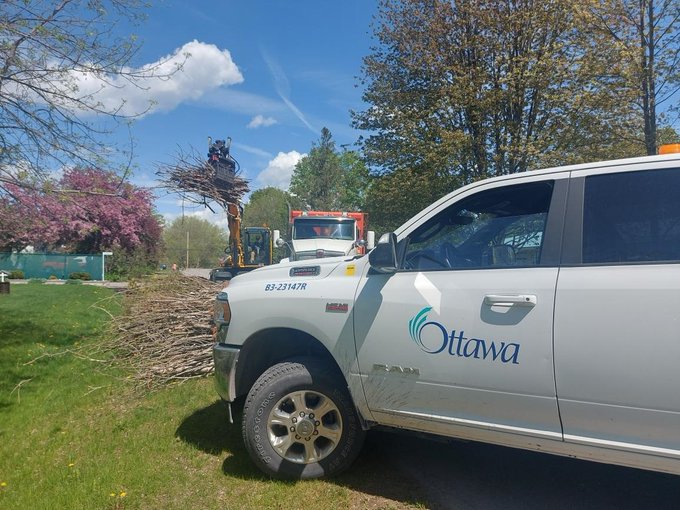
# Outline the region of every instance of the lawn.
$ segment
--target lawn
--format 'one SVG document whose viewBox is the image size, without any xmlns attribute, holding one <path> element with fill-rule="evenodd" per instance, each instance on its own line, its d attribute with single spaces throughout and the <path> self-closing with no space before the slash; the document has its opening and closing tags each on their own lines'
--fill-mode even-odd
<svg viewBox="0 0 680 510">
<path fill-rule="evenodd" d="M 109 289 L 78 285 L 13 285 L 9 295 L 0 295 L 0 508 L 23 509 L 162 508 L 204 508 L 237 509 L 314 507 L 319 508 L 424 508 L 417 486 L 396 470 L 385 469 L 379 448 L 372 447 L 370 442 L 351 471 L 331 480 L 279 482 L 269 480 L 253 467 L 242 445 L 239 425 L 228 425 L 226 409 L 216 398 L 210 377 L 145 393 L 134 387 L 121 369 L 97 360 L 96 348 L 107 333 L 106 326 L 110 313 L 119 313 L 118 298 Z"/>
</svg>

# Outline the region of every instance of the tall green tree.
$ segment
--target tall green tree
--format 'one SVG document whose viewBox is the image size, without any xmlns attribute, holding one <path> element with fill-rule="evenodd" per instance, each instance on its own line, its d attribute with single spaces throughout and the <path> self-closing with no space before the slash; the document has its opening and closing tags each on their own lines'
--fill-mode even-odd
<svg viewBox="0 0 680 510">
<path fill-rule="evenodd" d="M 680 143 L 680 133 L 671 127 L 669 126 L 664 126 L 659 128 L 657 132 L 657 139 L 659 145 L 670 144 L 675 144 Z"/>
<path fill-rule="evenodd" d="M 308 155 L 301 159 L 296 166 L 292 176 L 289 191 L 300 199 L 302 204 L 314 210 L 362 210 L 367 189 L 370 182 L 368 170 L 364 162 L 356 152 L 345 150 L 338 152 L 331 133 L 325 126 L 318 141 L 314 143 Z"/>
<path fill-rule="evenodd" d="M 612 63 L 603 79 L 616 81 L 619 86 L 615 93 L 619 102 L 629 107 L 634 123 L 633 132 L 637 135 L 629 140 L 638 144 L 647 156 L 656 154 L 659 143 L 658 134 L 659 126 L 668 120 L 662 111 L 667 110 L 672 114 L 678 114 L 677 94 L 680 89 L 680 3 L 676 0 L 592 0 L 577 3 L 584 21 L 586 31 L 594 47 L 605 53 Z"/>
<path fill-rule="evenodd" d="M 381 0 L 375 26 L 376 45 L 364 60 L 363 73 L 364 99 L 370 107 L 354 114 L 354 126 L 370 132 L 362 142 L 367 161 L 382 174 L 407 169 L 423 175 L 438 189 L 449 189 L 485 177 L 513 173 L 550 164 L 580 161 L 584 146 L 594 153 L 612 146 L 627 114 L 609 91 L 607 80 L 596 81 L 610 63 L 585 42 L 578 29 L 578 20 L 571 0 L 554 0 L 549 2 L 478 0 L 459 1 L 441 0 Z"/>
<path fill-rule="evenodd" d="M 391 173 L 373 177 L 372 183 L 367 194 L 365 210 L 369 213 L 370 228 L 375 231 L 377 235 L 394 230 L 408 219 L 420 211 L 424 206 L 432 203 L 456 187 L 452 181 L 442 177 L 433 176 L 425 172 L 407 168 L 400 168 Z"/>
<path fill-rule="evenodd" d="M 342 171 L 331 131 L 324 127 L 318 141 L 314 143 L 308 155 L 303 158 L 297 163 L 292 176 L 289 191 L 297 196 L 313 210 L 338 209 L 338 184 L 342 177 Z"/>
<path fill-rule="evenodd" d="M 199 218 L 187 216 L 177 218 L 168 226 L 164 230 L 163 235 L 165 259 L 171 264 L 175 263 L 180 267 L 186 267 L 188 253 L 188 267 L 205 268 L 216 267 L 227 245 L 228 238 L 226 229 Z"/>
<path fill-rule="evenodd" d="M 342 177 L 338 191 L 341 210 L 360 211 L 365 208 L 366 200 L 370 189 L 371 179 L 369 169 L 359 153 L 355 151 L 343 150 L 339 155 L 339 162 L 342 169 Z"/>
<path fill-rule="evenodd" d="M 289 215 L 289 209 L 301 209 L 301 204 L 300 199 L 276 187 L 268 187 L 256 191 L 251 194 L 249 201 L 244 207 L 243 216 L 243 227 L 254 226 L 266 226 L 273 230 L 279 230 L 284 237 L 288 231 Z"/>
</svg>

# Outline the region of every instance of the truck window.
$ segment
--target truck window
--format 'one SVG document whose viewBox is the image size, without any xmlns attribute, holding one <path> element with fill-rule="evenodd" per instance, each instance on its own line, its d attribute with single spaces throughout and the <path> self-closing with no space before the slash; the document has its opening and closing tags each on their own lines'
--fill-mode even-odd
<svg viewBox="0 0 680 510">
<path fill-rule="evenodd" d="M 332 219 L 315 219 L 294 220 L 293 239 L 295 240 L 321 238 L 328 239 L 351 240 L 355 239 L 355 221 L 340 221 Z"/>
<path fill-rule="evenodd" d="M 402 270 L 432 270 L 534 266 L 540 264 L 541 251 L 546 222 L 553 189 L 553 181 L 542 181 L 487 190 L 465 198 L 439 213 L 408 235 L 402 266 Z"/>
<path fill-rule="evenodd" d="M 680 187 L 680 169 L 664 169 L 659 170 L 610 174 L 587 177 L 585 183 L 583 233 L 583 263 L 647 263 L 680 261 L 680 202 L 677 191 Z"/>
</svg>

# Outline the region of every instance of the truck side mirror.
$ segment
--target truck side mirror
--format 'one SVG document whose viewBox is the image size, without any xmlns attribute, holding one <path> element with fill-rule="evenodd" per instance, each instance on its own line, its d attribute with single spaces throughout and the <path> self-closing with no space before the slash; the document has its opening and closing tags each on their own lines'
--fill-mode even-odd
<svg viewBox="0 0 680 510">
<path fill-rule="evenodd" d="M 369 254 L 369 262 L 371 267 L 378 272 L 388 274 L 396 272 L 398 267 L 397 261 L 396 248 L 397 242 L 395 233 L 385 233 L 379 240 L 376 246 Z"/>
<path fill-rule="evenodd" d="M 368 250 L 372 250 L 375 246 L 375 232 L 373 231 L 368 231 L 366 235 L 367 247 Z"/>
<path fill-rule="evenodd" d="M 276 229 L 274 229 L 272 234 L 272 238 L 274 246 L 279 246 L 278 244 L 280 237 L 280 231 Z"/>
</svg>

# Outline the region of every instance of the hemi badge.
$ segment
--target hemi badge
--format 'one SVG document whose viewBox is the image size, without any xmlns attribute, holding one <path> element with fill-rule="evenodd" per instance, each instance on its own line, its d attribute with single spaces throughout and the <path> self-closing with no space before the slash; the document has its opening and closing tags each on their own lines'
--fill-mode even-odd
<svg viewBox="0 0 680 510">
<path fill-rule="evenodd" d="M 327 303 L 326 306 L 326 310 L 324 310 L 328 313 L 347 313 L 349 309 L 349 305 L 346 303 Z"/>
<path fill-rule="evenodd" d="M 318 276 L 320 273 L 320 266 L 300 266 L 291 268 L 289 274 L 291 277 L 308 276 Z"/>
</svg>

